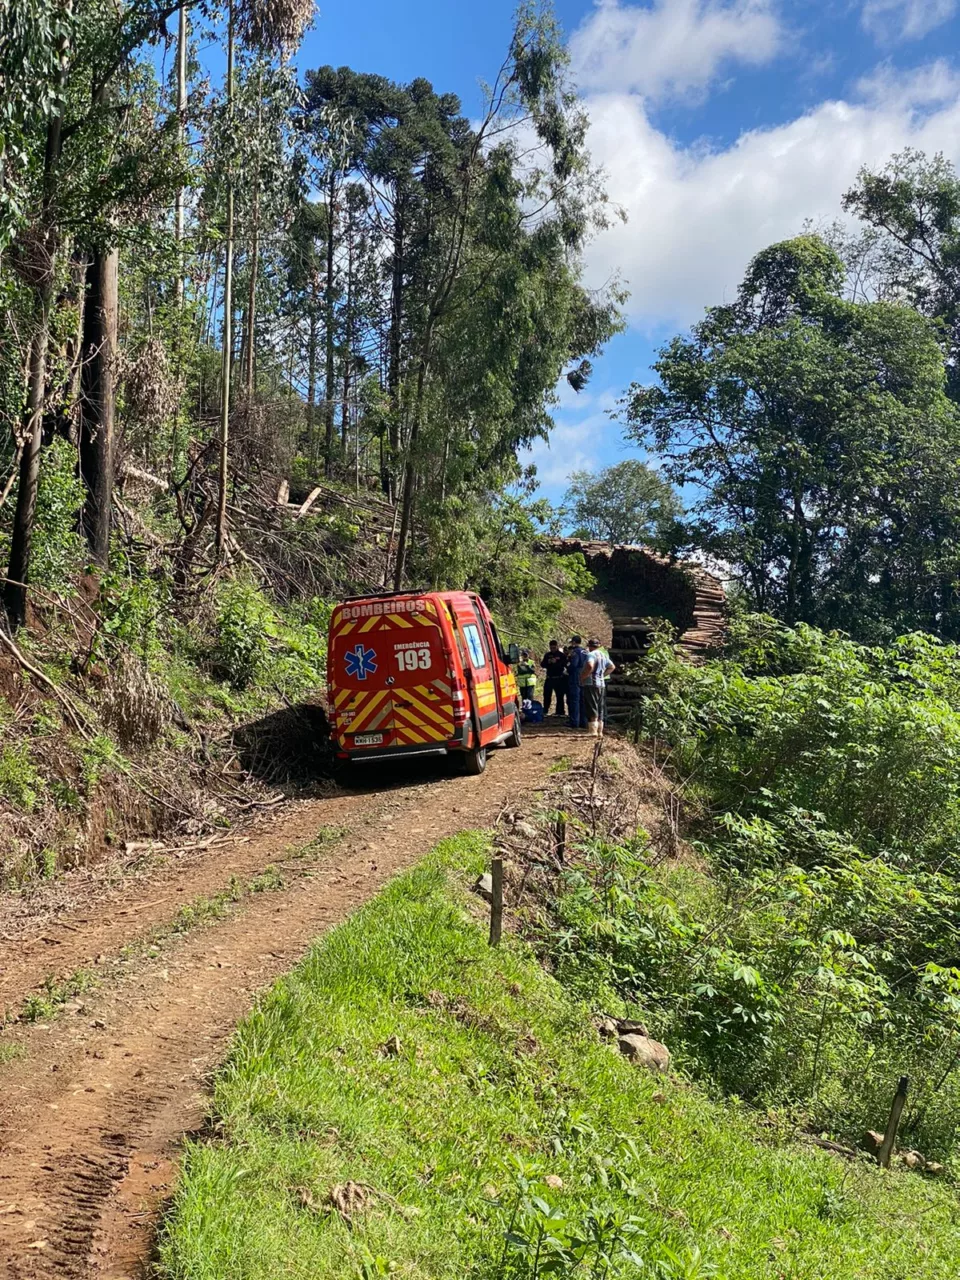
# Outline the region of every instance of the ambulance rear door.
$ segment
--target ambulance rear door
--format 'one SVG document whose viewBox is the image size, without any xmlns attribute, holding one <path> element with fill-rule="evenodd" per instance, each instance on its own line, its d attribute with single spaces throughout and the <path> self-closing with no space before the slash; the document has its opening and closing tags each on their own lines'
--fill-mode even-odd
<svg viewBox="0 0 960 1280">
<path fill-rule="evenodd" d="M 451 676 L 446 645 L 435 601 L 428 597 L 388 598 L 345 606 L 341 624 L 334 628 L 331 676 L 341 744 L 347 751 L 380 750 L 390 747 L 431 749 L 445 746 L 454 734 Z"/>
</svg>

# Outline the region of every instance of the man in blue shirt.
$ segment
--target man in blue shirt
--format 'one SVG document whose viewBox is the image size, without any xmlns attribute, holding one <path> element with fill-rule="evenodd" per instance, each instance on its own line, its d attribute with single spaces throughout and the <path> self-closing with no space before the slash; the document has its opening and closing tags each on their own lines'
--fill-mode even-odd
<svg viewBox="0 0 960 1280">
<path fill-rule="evenodd" d="M 568 650 L 567 672 L 568 680 L 568 710 L 570 727 L 574 729 L 587 729 L 586 715 L 581 694 L 580 674 L 588 656 L 580 635 L 573 635 Z"/>
<path fill-rule="evenodd" d="M 592 636 L 588 641 L 586 658 L 581 668 L 579 677 L 583 706 L 583 714 L 586 718 L 588 730 L 592 736 L 601 737 L 603 733 L 606 710 L 606 679 L 616 669 L 612 661 L 601 647 L 598 639 Z"/>
</svg>

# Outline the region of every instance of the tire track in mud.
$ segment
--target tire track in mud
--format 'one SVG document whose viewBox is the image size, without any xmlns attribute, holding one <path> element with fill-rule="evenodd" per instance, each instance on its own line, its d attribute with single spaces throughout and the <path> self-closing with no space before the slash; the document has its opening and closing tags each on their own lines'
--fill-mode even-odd
<svg viewBox="0 0 960 1280">
<path fill-rule="evenodd" d="M 201 1127 L 208 1104 L 207 1081 L 226 1051 L 234 1027 L 264 987 L 292 967 L 316 938 L 357 909 L 393 876 L 412 865 L 440 839 L 464 829 L 493 825 L 504 803 L 536 790 L 558 758 L 584 756 L 590 744 L 553 727 L 529 736 L 522 751 L 495 753 L 485 776 L 477 778 L 428 777 L 419 785 L 295 805 L 262 830 L 241 855 L 249 871 L 289 856 L 292 830 L 300 840 L 326 823 L 350 820 L 351 832 L 312 863 L 287 862 L 293 878 L 283 889 L 247 897 L 228 917 L 168 941 L 156 956 L 140 958 L 125 974 L 53 1022 L 24 1029 L 17 1036 L 26 1056 L 0 1068 L 0 1276 L 12 1280 L 90 1280 L 133 1280 L 147 1274 L 157 1216 L 172 1192 L 182 1136 Z M 108 931 L 115 949 L 142 934 L 144 921 L 118 907 L 109 920 L 95 920 L 96 904 L 86 906 L 91 937 L 78 926 L 70 954 L 100 949 Z M 229 865 L 206 869 L 213 882 L 231 873 Z M 4 974 L 5 999 L 16 994 L 16 979 Z M 157 887 L 141 881 L 135 891 L 142 897 Z"/>
</svg>

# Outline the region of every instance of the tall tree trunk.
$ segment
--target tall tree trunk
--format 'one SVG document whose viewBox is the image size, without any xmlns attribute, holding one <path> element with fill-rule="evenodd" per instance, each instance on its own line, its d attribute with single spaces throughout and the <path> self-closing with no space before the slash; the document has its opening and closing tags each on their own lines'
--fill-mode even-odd
<svg viewBox="0 0 960 1280">
<path fill-rule="evenodd" d="M 225 245 L 225 274 L 223 296 L 223 343 L 222 347 L 218 498 L 215 541 L 218 556 L 222 556 L 225 547 L 227 531 L 227 501 L 229 454 L 230 399 L 233 356 L 233 267 L 234 245 L 234 199 L 233 176 L 230 172 L 227 179 Z M 228 113 L 232 127 L 234 64 L 234 4 L 230 0 L 228 11 L 228 40 L 226 89 Z"/>
<path fill-rule="evenodd" d="M 37 295 L 35 310 L 35 330 L 30 348 L 25 442 L 20 460 L 19 484 L 6 582 L 4 586 L 4 603 L 11 626 L 15 629 L 23 624 L 26 616 L 27 584 L 29 580 L 32 541 L 38 486 L 42 432 L 43 406 L 49 333 L 49 319 L 53 281 Z"/>
<path fill-rule="evenodd" d="M 35 290 L 34 308 L 35 328 L 30 347 L 24 443 L 20 461 L 18 494 L 14 515 L 7 578 L 3 588 L 3 602 L 12 628 L 16 629 L 25 622 L 32 541 L 38 486 L 51 305 L 54 295 L 56 256 L 56 235 L 52 225 L 55 172 L 61 154 L 62 138 L 62 117 L 57 111 L 48 121 L 44 159 L 40 236 L 34 252 L 43 259 L 38 264 L 41 275 Z M 67 38 L 64 34 L 59 41 L 59 87 L 65 79 L 68 51 Z M 73 6 L 68 1 L 65 12 L 70 13 Z"/>
<path fill-rule="evenodd" d="M 409 543 L 412 530 L 414 501 L 418 477 L 417 454 L 419 433 L 422 419 L 425 384 L 433 328 L 428 324 L 424 340 L 424 351 L 418 367 L 416 402 L 407 443 L 407 454 L 402 495 L 401 520 L 398 537 L 394 573 L 394 590 L 401 590 L 404 582 Z"/>
<path fill-rule="evenodd" d="M 87 492 L 82 512 L 82 525 L 93 559 L 104 569 L 108 567 L 112 509 L 115 390 L 115 368 L 118 308 L 118 250 L 98 247 L 90 257 L 87 272 L 87 289 L 84 310 L 83 363 L 81 373 L 81 405 L 79 450 L 80 470 Z"/>
<path fill-rule="evenodd" d="M 346 460 L 347 448 L 349 424 L 349 398 L 351 386 L 352 334 L 353 266 L 354 261 L 353 230 L 352 218 L 348 224 L 347 236 L 348 240 L 348 252 L 344 322 L 344 350 L 342 358 L 343 372 L 343 398 L 341 418 L 341 451 Z"/>
<path fill-rule="evenodd" d="M 334 278 L 336 173 L 331 171 L 328 199 L 326 258 L 325 319 L 325 353 L 326 357 L 325 380 L 325 471 L 328 476 L 332 474 L 333 466 L 335 409 L 335 336 Z"/>
<path fill-rule="evenodd" d="M 308 380 L 306 416 L 307 420 L 308 455 L 313 463 L 317 463 L 316 416 L 317 369 L 318 359 L 318 327 L 316 285 L 315 278 L 311 283 L 311 305 L 309 323 L 308 352 Z"/>
<path fill-rule="evenodd" d="M 176 108 L 178 119 L 178 137 L 182 148 L 185 141 L 185 124 L 187 104 L 187 64 L 188 24 L 186 4 L 181 4 L 178 16 L 178 36 L 176 58 L 177 89 Z M 178 309 L 182 309 L 184 300 L 185 261 L 184 256 L 185 222 L 185 188 L 178 187 L 175 204 L 175 236 L 177 251 L 176 297 Z"/>
<path fill-rule="evenodd" d="M 402 204 L 398 198 L 393 230 L 393 251 L 387 385 L 390 404 L 388 421 L 390 456 L 387 461 L 385 491 L 388 499 L 395 500 L 397 495 L 394 472 L 395 462 L 400 452 L 400 394 L 402 343 L 402 327 L 404 312 L 403 279 L 404 227 Z"/>
<path fill-rule="evenodd" d="M 245 396 L 248 403 L 252 402 L 255 388 L 255 343 L 257 308 L 257 294 L 259 259 L 260 167 L 259 156 L 254 176 L 253 204 L 251 217 L 252 225 L 252 234 L 250 251 L 247 310 L 246 318 L 244 380 Z M 258 101 L 257 134 L 259 148 L 262 115 L 262 102 Z M 262 80 L 258 74 L 258 88 Z"/>
<path fill-rule="evenodd" d="M 259 251 L 259 229 L 257 223 L 258 214 L 257 207 L 258 201 L 255 197 L 254 220 L 250 253 L 248 295 L 246 313 L 244 374 L 245 395 L 248 402 L 252 402 L 255 388 L 255 342 L 257 307 L 257 290 Z"/>
</svg>

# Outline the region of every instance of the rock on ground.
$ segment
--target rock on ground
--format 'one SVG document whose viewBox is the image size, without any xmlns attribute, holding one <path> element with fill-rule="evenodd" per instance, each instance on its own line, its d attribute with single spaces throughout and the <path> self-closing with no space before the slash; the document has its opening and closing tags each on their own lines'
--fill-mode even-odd
<svg viewBox="0 0 960 1280">
<path fill-rule="evenodd" d="M 619 1036 L 618 1045 L 621 1053 L 638 1066 L 642 1066 L 654 1072 L 665 1072 L 670 1068 L 671 1056 L 665 1045 L 646 1036 L 638 1034 L 627 1034 Z"/>
</svg>

